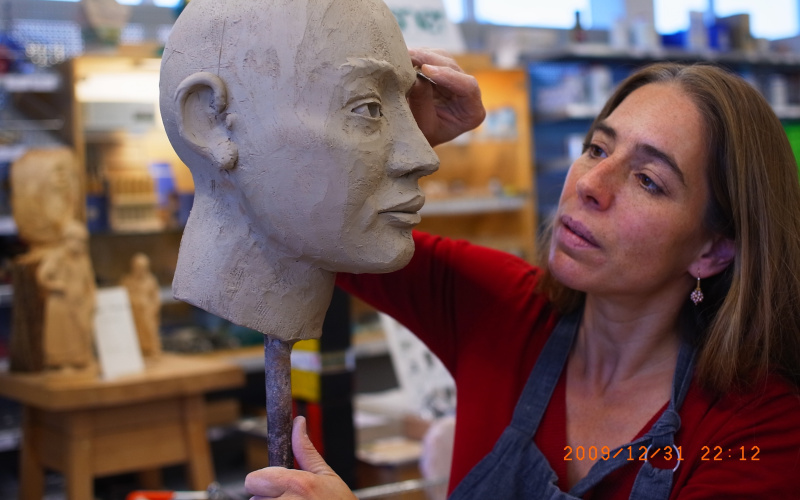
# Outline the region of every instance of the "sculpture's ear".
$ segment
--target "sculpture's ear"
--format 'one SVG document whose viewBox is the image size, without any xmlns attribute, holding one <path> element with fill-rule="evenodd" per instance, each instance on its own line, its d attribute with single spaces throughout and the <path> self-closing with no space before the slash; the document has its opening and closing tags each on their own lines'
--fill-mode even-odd
<svg viewBox="0 0 800 500">
<path fill-rule="evenodd" d="M 178 132 L 191 149 L 211 161 L 217 168 L 227 170 L 234 168 L 238 159 L 238 148 L 231 138 L 231 129 L 234 117 L 226 112 L 228 99 L 226 83 L 218 76 L 208 72 L 198 72 L 187 77 L 178 86 L 175 98 L 178 108 Z"/>
</svg>

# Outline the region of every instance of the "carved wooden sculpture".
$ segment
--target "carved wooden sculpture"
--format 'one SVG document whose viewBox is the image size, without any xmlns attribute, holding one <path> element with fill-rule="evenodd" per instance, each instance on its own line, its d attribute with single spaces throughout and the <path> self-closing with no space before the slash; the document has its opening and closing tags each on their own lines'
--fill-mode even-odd
<svg viewBox="0 0 800 500">
<path fill-rule="evenodd" d="M 14 289 L 10 364 L 12 371 L 34 372 L 44 370 L 44 342 L 43 335 L 45 312 L 46 292 L 41 289 L 37 279 L 38 269 L 44 255 L 54 248 L 62 244 L 64 231 L 68 224 L 76 219 L 81 201 L 78 170 L 73 152 L 69 148 L 30 149 L 12 164 L 10 173 L 11 195 L 11 205 L 20 238 L 29 245 L 28 252 L 15 258 L 12 264 L 13 285 Z"/>
<path fill-rule="evenodd" d="M 195 177 L 195 202 L 182 239 L 173 287 L 174 296 L 227 319 L 265 334 L 266 371 L 270 464 L 290 467 L 291 395 L 289 381 L 289 354 L 294 341 L 319 337 L 337 272 L 388 272 L 406 265 L 413 253 L 412 229 L 424 200 L 417 179 L 436 170 L 439 161 L 415 123 L 405 97 L 416 77 L 398 25 L 389 9 L 379 0 L 228 0 L 193 0 L 177 20 L 163 54 L 161 77 L 161 112 L 170 142 Z"/>
<path fill-rule="evenodd" d="M 160 328 L 160 318 L 161 302 L 159 285 L 155 276 L 150 270 L 150 261 L 146 254 L 138 253 L 131 258 L 130 272 L 122 278 L 121 284 L 127 289 L 139 342 L 143 355 L 147 358 L 157 359 L 161 354 L 162 350 L 159 332 Z"/>
<path fill-rule="evenodd" d="M 88 232 L 82 222 L 70 221 L 64 230 L 64 238 L 62 244 L 44 253 L 37 274 L 37 280 L 42 290 L 46 293 L 43 340 L 44 352 L 44 366 L 49 369 L 81 369 L 94 366 L 93 337 L 93 326 L 95 302 L 95 279 L 87 248 Z"/>
</svg>

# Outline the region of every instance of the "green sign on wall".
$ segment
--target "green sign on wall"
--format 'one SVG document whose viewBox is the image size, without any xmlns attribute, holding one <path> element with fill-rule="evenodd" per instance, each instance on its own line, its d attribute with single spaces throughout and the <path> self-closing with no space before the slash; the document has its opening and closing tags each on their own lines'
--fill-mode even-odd
<svg viewBox="0 0 800 500">
<path fill-rule="evenodd" d="M 793 152 L 795 157 L 796 162 L 800 165 L 800 123 L 784 123 L 784 127 Z"/>
</svg>

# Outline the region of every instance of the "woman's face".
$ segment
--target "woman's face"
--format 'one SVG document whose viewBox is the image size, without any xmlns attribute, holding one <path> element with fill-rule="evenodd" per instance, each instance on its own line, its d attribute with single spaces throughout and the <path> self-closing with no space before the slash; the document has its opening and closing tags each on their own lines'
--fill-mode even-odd
<svg viewBox="0 0 800 500">
<path fill-rule="evenodd" d="M 711 236 L 702 224 L 709 197 L 705 171 L 707 160 L 706 132 L 698 109 L 687 95 L 675 84 L 648 84 L 629 95 L 596 129 L 585 152 L 570 168 L 559 203 L 549 255 L 549 266 L 555 277 L 569 288 L 610 297 L 630 297 L 636 299 L 682 297 L 687 294 L 698 257 L 707 249 Z"/>
</svg>

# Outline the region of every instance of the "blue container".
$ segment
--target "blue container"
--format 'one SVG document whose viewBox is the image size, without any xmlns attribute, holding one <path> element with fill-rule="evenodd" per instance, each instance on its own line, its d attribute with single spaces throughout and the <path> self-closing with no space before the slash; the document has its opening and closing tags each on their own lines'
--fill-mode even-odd
<svg viewBox="0 0 800 500">
<path fill-rule="evenodd" d="M 173 174 L 169 163 L 154 163 L 150 165 L 150 173 L 153 179 L 159 207 L 166 209 L 169 205 L 170 196 L 175 190 L 175 183 Z"/>
<path fill-rule="evenodd" d="M 686 48 L 688 45 L 688 31 L 679 31 L 674 33 L 666 34 L 661 35 L 662 45 L 664 47 L 669 47 Z"/>
<path fill-rule="evenodd" d="M 86 198 L 86 208 L 87 226 L 90 233 L 99 233 L 109 231 L 108 210 L 108 197 L 104 194 L 89 194 Z"/>
<path fill-rule="evenodd" d="M 187 221 L 193 205 L 194 195 L 193 193 L 178 193 L 178 209 L 177 220 L 180 227 L 184 227 Z"/>
</svg>

